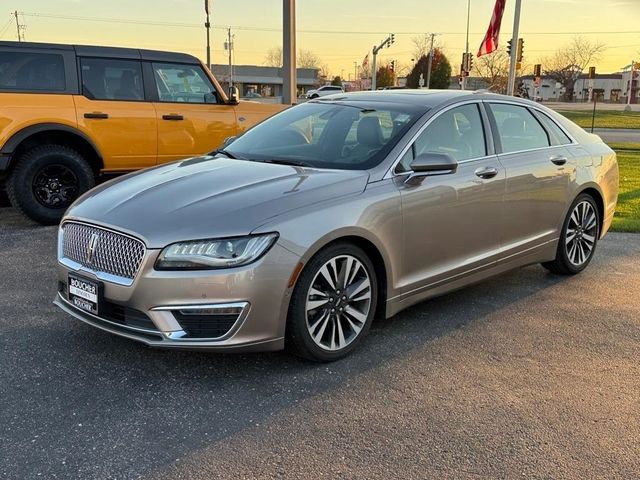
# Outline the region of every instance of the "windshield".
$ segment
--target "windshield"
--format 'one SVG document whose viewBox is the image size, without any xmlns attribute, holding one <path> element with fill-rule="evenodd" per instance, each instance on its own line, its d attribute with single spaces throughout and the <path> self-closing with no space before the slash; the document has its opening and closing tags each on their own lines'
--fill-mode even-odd
<svg viewBox="0 0 640 480">
<path fill-rule="evenodd" d="M 379 102 L 363 107 L 352 104 L 310 102 L 289 109 L 269 119 L 253 128 L 231 143 L 225 150 L 235 157 L 250 160 L 287 162 L 319 168 L 329 168 L 358 170 L 371 168 L 379 164 L 406 131 L 423 112 L 412 107 Z"/>
</svg>

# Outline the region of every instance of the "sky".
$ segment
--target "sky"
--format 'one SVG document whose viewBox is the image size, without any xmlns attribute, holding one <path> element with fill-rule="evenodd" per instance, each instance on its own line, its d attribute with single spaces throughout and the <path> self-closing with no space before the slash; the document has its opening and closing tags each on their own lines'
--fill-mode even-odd
<svg viewBox="0 0 640 480">
<path fill-rule="evenodd" d="M 361 63 L 374 44 L 380 43 L 390 33 L 395 33 L 396 43 L 379 54 L 380 65 L 396 59 L 403 66 L 411 65 L 413 47 L 412 38 L 427 32 L 438 33 L 437 42 L 449 57 L 452 65 L 459 65 L 465 42 L 467 0 L 297 0 L 297 48 L 313 51 L 329 69 L 329 73 L 347 78 L 354 73 L 354 62 Z M 20 23 L 27 25 L 24 33 L 27 41 L 123 46 L 186 52 L 205 60 L 204 0 L 0 0 L 0 40 L 16 40 L 15 20 L 10 12 L 18 10 Z M 525 40 L 524 55 L 526 64 L 533 65 L 568 42 L 577 31 L 589 40 L 603 42 L 608 48 L 596 64 L 599 74 L 618 71 L 632 60 L 640 61 L 640 0 L 522 0 L 520 35 Z M 213 0 L 212 25 L 212 63 L 227 63 L 224 47 L 227 27 L 232 27 L 235 43 L 234 64 L 263 64 L 268 49 L 282 45 L 282 2 L 278 0 Z M 476 52 L 487 28 L 495 0 L 471 0 L 470 51 Z M 503 49 L 512 32 L 515 0 L 507 0 L 500 41 Z"/>
</svg>

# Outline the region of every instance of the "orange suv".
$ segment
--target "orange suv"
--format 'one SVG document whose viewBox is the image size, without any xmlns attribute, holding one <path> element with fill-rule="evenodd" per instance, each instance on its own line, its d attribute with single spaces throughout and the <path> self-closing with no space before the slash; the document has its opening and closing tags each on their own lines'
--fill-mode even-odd
<svg viewBox="0 0 640 480">
<path fill-rule="evenodd" d="M 238 103 L 236 96 L 227 97 L 213 75 L 197 58 L 186 54 L 123 48 L 8 42 L 0 42 L 0 182 L 3 178 L 11 204 L 33 220 L 45 224 L 56 224 L 67 208 L 79 195 L 93 187 L 100 174 L 119 174 L 209 152 L 220 146 L 225 138 L 237 135 L 258 122 L 284 108 L 280 105 L 246 102 Z"/>
</svg>

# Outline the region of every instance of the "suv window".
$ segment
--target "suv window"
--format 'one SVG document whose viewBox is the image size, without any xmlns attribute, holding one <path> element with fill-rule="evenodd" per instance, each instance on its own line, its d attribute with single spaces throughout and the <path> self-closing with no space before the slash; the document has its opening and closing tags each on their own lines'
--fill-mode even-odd
<svg viewBox="0 0 640 480">
<path fill-rule="evenodd" d="M 429 152 L 446 153 L 452 156 L 455 160 L 459 161 L 483 157 L 487 155 L 483 123 L 477 104 L 469 104 L 453 108 L 439 115 L 418 137 L 415 142 L 399 163 L 396 172 L 409 171 L 411 162 L 419 154 Z"/>
<path fill-rule="evenodd" d="M 159 100 L 162 102 L 185 103 L 217 103 L 216 92 L 215 88 L 203 70 L 199 65 L 190 65 L 159 63 L 153 63 L 153 67 L 154 75 L 158 91 Z"/>
<path fill-rule="evenodd" d="M 0 89 L 13 90 L 58 91 L 64 91 L 66 87 L 63 56 L 59 54 L 12 52 L 0 52 Z"/>
<path fill-rule="evenodd" d="M 501 140 L 503 153 L 507 153 L 546 147 L 550 146 L 549 138 L 546 132 L 539 122 L 527 108 L 514 105 L 492 103 L 490 107 L 497 123 L 499 135 Z"/>
<path fill-rule="evenodd" d="M 555 121 L 542 112 L 536 112 L 538 113 L 537 117 L 539 118 L 549 134 L 552 145 L 565 145 L 570 144 L 573 142 L 562 129 L 557 125 Z"/>
<path fill-rule="evenodd" d="M 96 58 L 81 58 L 81 64 L 83 95 L 94 100 L 106 100 L 137 101 L 144 100 L 144 94 L 141 63 L 135 60 L 119 60 Z"/>
</svg>

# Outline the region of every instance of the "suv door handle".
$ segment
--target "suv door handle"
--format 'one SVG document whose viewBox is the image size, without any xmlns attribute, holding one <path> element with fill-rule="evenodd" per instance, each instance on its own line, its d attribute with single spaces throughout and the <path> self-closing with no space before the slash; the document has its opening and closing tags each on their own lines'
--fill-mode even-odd
<svg viewBox="0 0 640 480">
<path fill-rule="evenodd" d="M 108 119 L 109 117 L 110 116 L 106 113 L 98 112 L 86 112 L 88 113 L 84 113 L 84 118 L 93 119 Z"/>
<path fill-rule="evenodd" d="M 483 167 L 475 170 L 475 175 L 481 178 L 485 179 L 489 179 L 495 177 L 498 173 L 498 169 L 494 167 Z"/>
<path fill-rule="evenodd" d="M 162 115 L 162 119 L 165 120 L 175 121 L 184 120 L 184 119 L 183 115 L 177 114 L 164 114 L 166 115 Z"/>
<path fill-rule="evenodd" d="M 560 166 L 566 164 L 567 160 L 567 158 L 563 156 L 551 156 L 549 160 L 556 165 Z"/>
</svg>

